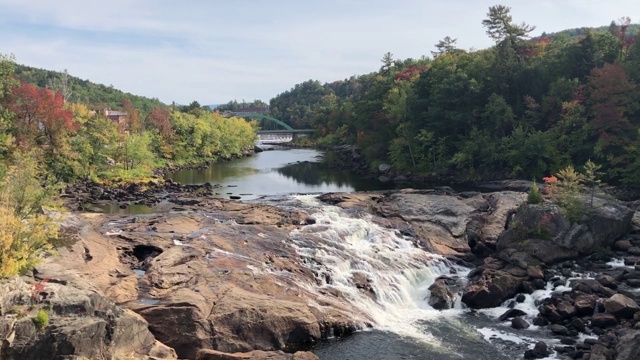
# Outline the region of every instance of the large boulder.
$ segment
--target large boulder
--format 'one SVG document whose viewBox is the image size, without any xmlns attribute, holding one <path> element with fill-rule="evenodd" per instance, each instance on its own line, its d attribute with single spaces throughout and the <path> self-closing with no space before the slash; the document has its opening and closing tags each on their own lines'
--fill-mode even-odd
<svg viewBox="0 0 640 360">
<path fill-rule="evenodd" d="M 594 207 L 589 209 L 585 199 L 582 200 L 588 213 L 580 222 L 572 222 L 564 216 L 562 211 L 557 205 L 546 203 L 522 206 L 516 213 L 508 228 L 500 237 L 497 243 L 498 252 L 509 248 L 527 254 L 533 258 L 545 263 L 550 264 L 584 255 L 593 253 L 597 248 L 610 248 L 615 241 L 630 231 L 633 211 L 624 205 L 614 200 L 597 199 L 594 203 Z"/>
<path fill-rule="evenodd" d="M 242 352 L 257 349 L 265 350 L 274 349 L 287 349 L 291 350 L 304 349 L 320 340 L 321 336 L 320 329 L 317 318 L 311 313 L 306 305 L 283 300 L 276 300 L 270 297 L 246 291 L 236 287 L 229 287 L 217 301 L 209 318 L 212 328 L 214 348 L 227 352 Z"/>
<path fill-rule="evenodd" d="M 152 333 L 165 344 L 173 348 L 180 358 L 195 358 L 198 349 L 211 347 L 212 338 L 211 331 L 211 326 L 207 318 L 213 305 L 201 293 L 185 288 L 180 288 L 162 301 L 162 303 L 137 310 L 139 314 L 149 322 L 149 328 Z"/>
<path fill-rule="evenodd" d="M 611 313 L 619 318 L 633 318 L 634 314 L 640 310 L 640 306 L 633 300 L 621 294 L 615 294 L 608 299 L 604 301 L 604 306 L 607 312 Z"/>
<path fill-rule="evenodd" d="M 617 345 L 615 348 L 617 355 L 616 360 L 635 360 L 639 358 L 640 354 L 640 330 L 633 330 L 629 329 L 619 336 L 619 340 Z"/>
<path fill-rule="evenodd" d="M 427 289 L 431 292 L 428 298 L 428 304 L 435 309 L 440 310 L 449 309 L 453 307 L 456 297 L 456 296 L 449 288 L 446 283 L 446 279 L 438 279 Z"/>
<path fill-rule="evenodd" d="M 3 283 L 0 287 L 0 340 L 2 344 L 0 351 L 0 358 L 34 360 L 67 358 L 110 359 L 177 359 L 173 350 L 157 342 L 148 329 L 148 323 L 138 315 L 115 305 L 112 300 L 92 292 L 54 283 L 39 283 L 29 284 L 18 277 Z"/>
<path fill-rule="evenodd" d="M 510 216 L 522 204 L 526 201 L 526 194 L 514 192 L 503 192 L 487 194 L 476 193 L 456 194 L 445 191 L 405 189 L 401 191 L 394 192 L 379 198 L 370 206 L 373 211 L 388 219 L 399 219 L 411 225 L 416 238 L 425 243 L 428 250 L 447 255 L 469 252 L 477 243 L 495 243 L 498 237 L 504 230 Z"/>
<path fill-rule="evenodd" d="M 498 306 L 508 299 L 516 295 L 521 289 L 523 280 L 503 271 L 485 271 L 481 278 L 470 285 L 465 291 L 462 297 L 462 302 L 472 308 L 488 308 Z"/>
</svg>

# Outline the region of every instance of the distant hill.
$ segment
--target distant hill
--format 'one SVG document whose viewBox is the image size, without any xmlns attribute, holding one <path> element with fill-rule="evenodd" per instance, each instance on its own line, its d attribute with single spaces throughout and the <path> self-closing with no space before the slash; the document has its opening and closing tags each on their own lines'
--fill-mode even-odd
<svg viewBox="0 0 640 360">
<path fill-rule="evenodd" d="M 83 80 L 77 77 L 60 72 L 36 68 L 16 63 L 15 76 L 22 81 L 42 87 L 57 89 L 58 84 L 62 82 L 66 74 L 67 82 L 72 90 L 70 98 L 70 101 L 83 103 L 94 109 L 110 108 L 117 109 L 121 107 L 123 99 L 129 99 L 139 111 L 144 113 L 148 112 L 155 107 L 167 107 L 159 99 L 140 96 L 124 92 L 113 87 L 94 83 L 88 80 Z"/>
<path fill-rule="evenodd" d="M 205 105 L 205 107 L 209 107 L 211 110 L 215 110 L 216 108 L 220 106 L 220 104 L 211 104 L 209 105 Z"/>
<path fill-rule="evenodd" d="M 565 35 L 571 38 L 575 38 L 580 37 L 586 35 L 589 31 L 598 32 L 602 33 L 609 32 L 611 25 L 607 26 L 595 27 L 586 27 L 567 29 L 559 32 L 553 33 L 549 33 L 543 32 L 540 37 L 545 37 L 552 38 L 561 35 Z M 631 37 L 640 32 L 640 24 L 630 24 L 627 33 L 627 37 Z"/>
</svg>

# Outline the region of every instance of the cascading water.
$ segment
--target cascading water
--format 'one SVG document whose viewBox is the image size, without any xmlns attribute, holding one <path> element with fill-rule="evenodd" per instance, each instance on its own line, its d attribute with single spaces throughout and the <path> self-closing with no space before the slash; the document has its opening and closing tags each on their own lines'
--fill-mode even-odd
<svg viewBox="0 0 640 360">
<path fill-rule="evenodd" d="M 383 228 L 371 221 L 371 215 L 349 216 L 340 208 L 319 203 L 313 196 L 297 196 L 298 200 L 313 213 L 316 223 L 292 232 L 291 237 L 298 253 L 317 275 L 318 284 L 308 284 L 309 290 L 318 293 L 319 289 L 328 288 L 340 292 L 352 307 L 369 318 L 375 328 L 424 341 L 434 346 L 438 346 L 438 340 L 428 333 L 421 324 L 428 320 L 441 319 L 446 313 L 435 310 L 427 304 L 430 293 L 428 289 L 438 276 L 455 274 L 464 278 L 468 270 L 455 265 L 443 257 L 418 248 L 407 238 L 393 230 Z M 365 279 L 370 292 L 358 288 L 356 278 Z M 450 313 L 460 313 L 453 309 Z"/>
</svg>

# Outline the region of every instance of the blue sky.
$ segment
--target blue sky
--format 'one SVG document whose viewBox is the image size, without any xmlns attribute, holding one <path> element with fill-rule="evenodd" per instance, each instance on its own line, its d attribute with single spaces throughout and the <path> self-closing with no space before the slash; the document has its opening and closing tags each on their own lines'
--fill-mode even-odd
<svg viewBox="0 0 640 360">
<path fill-rule="evenodd" d="M 459 47 L 467 49 L 489 47 L 491 43 L 481 24 L 490 5 L 499 4 L 511 6 L 514 20 L 538 26 L 535 35 L 574 27 L 606 25 L 623 16 L 630 16 L 633 22 L 640 22 L 640 7 L 635 0 L 491 0 L 326 0 L 322 1 L 284 0 L 186 0 L 182 1 L 166 0 L 0 0 L 0 53 L 15 55 L 17 62 L 32 66 L 61 71 L 66 68 L 73 75 L 137 94 L 185 104 L 195 100 L 203 104 L 259 99 L 266 100 L 304 80 L 333 81 L 376 70 L 384 53 L 391 51 L 396 58 L 419 57 L 430 53 L 435 43 L 446 36 L 457 38 Z"/>
</svg>

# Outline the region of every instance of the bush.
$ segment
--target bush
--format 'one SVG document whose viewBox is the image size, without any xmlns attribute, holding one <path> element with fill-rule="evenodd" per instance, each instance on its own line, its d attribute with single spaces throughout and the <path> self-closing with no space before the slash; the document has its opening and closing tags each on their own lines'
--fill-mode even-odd
<svg viewBox="0 0 640 360">
<path fill-rule="evenodd" d="M 539 188 L 534 178 L 533 184 L 529 190 L 528 193 L 528 197 L 527 202 L 530 204 L 538 204 L 542 202 L 542 196 L 539 190 Z"/>
<path fill-rule="evenodd" d="M 36 315 L 32 320 L 37 329 L 41 330 L 48 326 L 49 322 L 49 315 L 47 311 L 43 309 L 39 309 Z"/>
<path fill-rule="evenodd" d="M 42 206 L 52 205 L 51 190 L 48 186 L 42 186 L 35 158 L 29 155 L 18 157 L 16 165 L 10 166 L 0 184 L 0 277 L 23 273 L 37 264 L 43 255 L 53 249 L 51 242 L 58 237 L 59 224 L 53 219 L 41 213 Z"/>
</svg>

